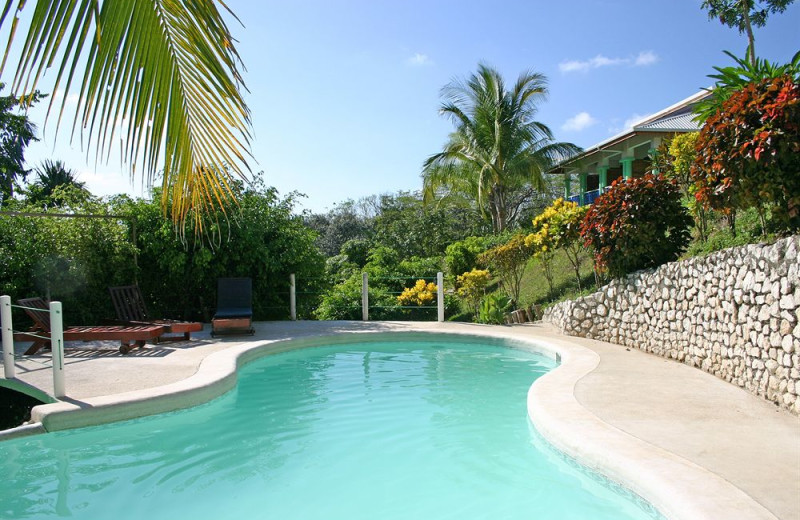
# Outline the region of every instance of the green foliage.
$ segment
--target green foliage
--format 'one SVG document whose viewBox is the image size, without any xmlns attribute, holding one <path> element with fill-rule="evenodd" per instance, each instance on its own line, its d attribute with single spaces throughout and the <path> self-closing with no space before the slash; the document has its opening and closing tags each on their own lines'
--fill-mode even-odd
<svg viewBox="0 0 800 520">
<path fill-rule="evenodd" d="M 362 317 L 361 298 L 362 284 L 362 278 L 360 273 L 354 273 L 344 281 L 335 285 L 326 292 L 323 296 L 318 307 L 314 312 L 314 316 L 318 319 L 323 320 L 360 320 Z M 370 293 L 371 299 L 376 293 Z"/>
<path fill-rule="evenodd" d="M 28 172 L 24 166 L 24 151 L 30 142 L 38 140 L 35 136 L 36 127 L 28 118 L 26 113 L 16 114 L 15 110 L 28 108 L 45 97 L 36 91 L 31 94 L 24 96 L 25 102 L 20 102 L 20 98 L 13 96 L 0 96 L 0 206 L 4 205 L 12 196 L 19 182 L 25 179 Z M 0 90 L 5 86 L 0 82 Z"/>
<path fill-rule="evenodd" d="M 506 242 L 511 237 L 505 233 L 500 235 L 481 236 L 473 236 L 454 242 L 447 246 L 444 257 L 445 271 L 452 277 L 469 271 L 479 266 L 478 257 L 488 249 Z"/>
<path fill-rule="evenodd" d="M 372 242 L 379 245 L 387 245 L 396 250 L 401 257 L 426 257 L 443 254 L 449 244 L 466 236 L 482 231 L 482 222 L 473 212 L 465 208 L 451 205 L 425 205 L 418 193 L 401 193 L 394 195 L 384 195 L 380 197 L 378 211 L 373 223 L 375 232 Z"/>
<path fill-rule="evenodd" d="M 681 189 L 687 207 L 694 218 L 697 231 L 701 240 L 705 240 L 708 232 L 708 212 L 696 198 L 697 187 L 692 176 L 692 169 L 697 156 L 696 148 L 699 132 L 687 132 L 664 140 L 658 148 L 654 162 L 654 166 L 663 177 L 675 182 Z"/>
<path fill-rule="evenodd" d="M 735 233 L 727 226 L 710 226 L 708 236 L 705 241 L 694 241 L 687 249 L 681 258 L 690 258 L 696 256 L 703 256 L 719 250 L 742 246 L 770 239 L 770 235 L 766 237 L 762 234 L 759 215 L 755 208 L 750 208 L 739 213 L 735 221 L 736 228 Z"/>
<path fill-rule="evenodd" d="M 738 92 L 751 83 L 759 83 L 763 81 L 782 77 L 787 75 L 793 77 L 797 83 L 800 79 L 800 52 L 797 52 L 789 63 L 781 64 L 755 57 L 750 61 L 737 57 L 729 52 L 724 52 L 736 62 L 736 66 L 722 67 L 714 67 L 717 73 L 708 76 L 715 80 L 715 86 L 710 90 L 712 95 L 700 101 L 693 109 L 699 121 L 704 122 L 720 110 L 722 106 L 734 93 Z"/>
<path fill-rule="evenodd" d="M 305 219 L 306 225 L 318 233 L 317 245 L 326 257 L 330 257 L 343 252 L 342 248 L 349 240 L 369 240 L 372 235 L 373 229 L 372 221 L 358 208 L 358 204 L 351 200 L 336 205 L 332 210 L 324 214 L 318 214 L 306 215 Z"/>
<path fill-rule="evenodd" d="M 227 222 L 213 214 L 207 214 L 207 225 L 223 243 L 210 244 L 199 239 L 190 243 L 181 242 L 170 219 L 163 217 L 159 203 L 119 196 L 105 202 L 73 186 L 61 186 L 53 192 L 59 203 L 58 212 L 98 215 L 121 215 L 118 219 L 0 217 L 0 255 L 7 260 L 0 268 L 0 290 L 16 298 L 40 295 L 63 301 L 68 324 L 96 324 L 115 315 L 107 292 L 109 286 L 126 285 L 138 281 L 151 314 L 162 317 L 210 320 L 216 305 L 216 278 L 228 276 L 247 276 L 253 279 L 255 320 L 288 318 L 289 273 L 297 274 L 298 316 L 309 316 L 318 301 L 310 293 L 323 291 L 327 283 L 321 276 L 325 261 L 314 245 L 315 236 L 293 212 L 294 196 L 280 199 L 274 189 L 264 187 L 258 179 L 252 187 L 237 186 L 239 206 L 226 208 L 230 217 Z M 15 209 L 30 211 L 37 209 L 20 202 Z M 133 224 L 137 236 L 133 242 Z"/>
<path fill-rule="evenodd" d="M 17 201 L 10 209 L 29 212 L 39 211 L 43 217 L 0 216 L 0 255 L 4 260 L 0 266 L 0 290 L 14 299 L 39 295 L 64 302 L 67 324 L 95 323 L 114 314 L 106 287 L 128 283 L 135 277 L 135 249 L 130 239 L 130 230 L 126 221 L 113 219 L 45 217 L 49 213 Z M 66 187 L 57 189 L 63 205 L 57 211 L 96 215 L 109 215 L 109 209 L 102 201 L 75 187 Z"/>
<path fill-rule="evenodd" d="M 177 239 L 171 222 L 162 217 L 159 206 L 143 200 L 133 201 L 124 197 L 113 201 L 117 212 L 131 215 L 136 219 L 140 266 L 142 273 L 139 283 L 146 298 L 158 303 L 157 307 L 164 315 L 199 318 L 208 322 L 216 305 L 216 279 L 220 277 L 243 276 L 253 278 L 253 303 L 254 319 L 283 319 L 288 317 L 289 273 L 296 273 L 298 317 L 309 316 L 317 302 L 313 294 L 326 289 L 327 281 L 319 275 L 324 272 L 324 259 L 315 245 L 316 234 L 305 226 L 301 218 L 293 214 L 295 195 L 281 198 L 273 187 L 268 189 L 257 176 L 250 187 L 237 186 L 238 207 L 226 207 L 230 219 L 226 222 L 219 214 L 209 214 L 204 225 L 210 235 L 219 237 L 220 242 L 213 245 L 199 239 L 188 244 Z"/>
<path fill-rule="evenodd" d="M 504 289 L 512 295 L 512 299 L 515 303 L 519 301 L 520 287 L 520 282 L 530 255 L 530 249 L 526 244 L 524 233 L 517 233 L 508 242 L 490 249 L 479 256 L 479 262 L 490 267 L 491 271 L 498 276 Z"/>
<path fill-rule="evenodd" d="M 361 238 L 353 238 L 341 245 L 341 254 L 345 256 L 349 262 L 359 267 L 359 268 L 365 266 L 368 260 L 370 252 L 370 243 L 368 240 Z"/>
<path fill-rule="evenodd" d="M 575 145 L 555 141 L 549 128 L 535 119 L 539 103 L 547 96 L 547 80 L 542 74 L 527 72 L 521 74 L 512 88 L 507 88 L 505 81 L 497 70 L 480 63 L 477 72 L 464 81 L 453 81 L 443 89 L 444 101 L 439 111 L 453 122 L 455 129 L 442 151 L 429 157 L 423 165 L 423 183 L 426 200 L 449 194 L 471 198 L 483 214 L 490 214 L 493 232 L 500 232 L 515 223 L 526 198 L 545 187 L 543 173 L 558 161 L 579 151 Z"/>
<path fill-rule="evenodd" d="M 71 186 L 78 190 L 86 190 L 85 183 L 77 181 L 77 172 L 67 168 L 62 161 L 57 161 L 45 160 L 36 170 L 37 180 L 27 187 L 25 197 L 29 204 L 42 207 L 55 206 L 59 206 L 64 202 L 56 193 L 58 189 L 67 186 Z"/>
<path fill-rule="evenodd" d="M 457 290 L 456 294 L 473 310 L 476 315 L 478 314 L 480 301 L 486 294 L 486 289 L 491 279 L 491 276 L 488 270 L 480 270 L 473 267 L 471 271 L 465 272 L 457 277 Z"/>
<path fill-rule="evenodd" d="M 737 28 L 740 33 L 746 33 L 748 40 L 748 57 L 751 64 L 755 60 L 754 37 L 752 27 L 764 27 L 769 14 L 781 13 L 795 0 L 704 0 L 700 8 L 708 10 L 709 19 L 718 19 L 724 25 Z"/>
<path fill-rule="evenodd" d="M 675 184 L 649 173 L 643 177 L 621 182 L 616 181 L 606 193 L 600 196 L 590 208 L 582 224 L 581 235 L 587 245 L 594 249 L 595 266 L 599 272 L 607 272 L 613 277 L 619 277 L 636 270 L 660 265 L 666 262 L 675 260 L 688 243 L 690 236 L 688 229 L 692 222 L 681 202 L 680 190 Z"/>
<path fill-rule="evenodd" d="M 492 324 L 505 324 L 505 315 L 511 306 L 512 300 L 507 296 L 495 293 L 485 295 L 481 303 L 478 316 L 479 323 Z"/>
<path fill-rule="evenodd" d="M 692 174 L 697 186 L 696 199 L 708 207 L 726 212 L 751 207 L 756 208 L 762 216 L 765 205 L 774 205 L 773 215 L 783 230 L 800 230 L 800 123 L 800 81 L 787 75 L 782 77 L 749 84 L 731 96 L 714 115 L 708 118 L 697 141 L 698 156 Z"/>
</svg>

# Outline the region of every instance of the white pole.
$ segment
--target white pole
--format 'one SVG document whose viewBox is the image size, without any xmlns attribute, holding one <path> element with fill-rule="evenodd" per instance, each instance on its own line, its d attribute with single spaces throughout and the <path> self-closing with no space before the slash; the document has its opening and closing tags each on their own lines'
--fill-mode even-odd
<svg viewBox="0 0 800 520">
<path fill-rule="evenodd" d="M 4 295 L 0 297 L 0 326 L 2 330 L 3 357 L 4 367 L 4 374 L 6 379 L 11 379 L 15 377 L 14 347 L 13 338 L 13 332 L 11 308 L 11 301 L 10 296 Z"/>
<path fill-rule="evenodd" d="M 66 396 L 64 380 L 64 348 L 62 302 L 54 301 L 49 304 L 50 310 L 50 333 L 53 369 L 54 395 L 58 399 Z"/>
<path fill-rule="evenodd" d="M 444 288 L 443 273 L 438 271 L 437 276 L 437 300 L 438 322 L 444 322 L 445 315 L 444 310 Z"/>
<path fill-rule="evenodd" d="M 293 272 L 290 276 L 290 319 L 295 322 L 296 319 L 296 280 L 295 275 Z"/>
<path fill-rule="evenodd" d="M 368 312 L 368 273 L 364 272 L 362 275 L 362 321 L 368 321 L 369 317 Z"/>
</svg>

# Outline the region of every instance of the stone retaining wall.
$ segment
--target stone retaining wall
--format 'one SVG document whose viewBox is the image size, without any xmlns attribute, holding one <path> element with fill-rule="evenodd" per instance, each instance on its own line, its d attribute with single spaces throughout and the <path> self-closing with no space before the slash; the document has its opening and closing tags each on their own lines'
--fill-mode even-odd
<svg viewBox="0 0 800 520">
<path fill-rule="evenodd" d="M 800 236 L 793 236 L 770 245 L 756 244 L 717 252 L 710 255 L 664 265 L 654 270 L 641 271 L 612 282 L 592 295 L 554 305 L 545 311 L 543 320 L 551 322 L 567 334 L 606 341 L 638 349 L 698 367 L 800 415 L 800 281 Z"/>
</svg>

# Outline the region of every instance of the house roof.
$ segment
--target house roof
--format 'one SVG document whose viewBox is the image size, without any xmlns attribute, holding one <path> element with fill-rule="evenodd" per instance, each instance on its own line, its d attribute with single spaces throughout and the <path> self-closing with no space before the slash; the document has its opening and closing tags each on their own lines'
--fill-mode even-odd
<svg viewBox="0 0 800 520">
<path fill-rule="evenodd" d="M 655 133 L 682 133 L 700 130 L 701 125 L 694 119 L 693 107 L 700 101 L 711 95 L 711 91 L 703 90 L 658 112 L 633 123 L 631 127 L 612 137 L 585 149 L 581 154 L 560 161 L 551 173 L 560 173 L 563 166 L 596 153 L 625 141 L 637 135 L 650 132 Z"/>
<path fill-rule="evenodd" d="M 700 131 L 701 125 L 694 119 L 695 115 L 690 112 L 687 113 L 663 117 L 653 121 L 639 125 L 635 125 L 633 128 L 634 131 L 644 131 L 653 130 L 663 132 L 683 132 Z"/>
</svg>

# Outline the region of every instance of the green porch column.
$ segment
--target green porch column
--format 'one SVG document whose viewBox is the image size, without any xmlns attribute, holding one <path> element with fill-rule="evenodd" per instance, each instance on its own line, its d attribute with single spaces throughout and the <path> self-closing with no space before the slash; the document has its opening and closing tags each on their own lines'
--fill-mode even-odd
<svg viewBox="0 0 800 520">
<path fill-rule="evenodd" d="M 586 202 L 587 180 L 588 172 L 581 172 L 579 177 L 580 181 L 580 190 L 579 203 L 582 207 Z"/>
<path fill-rule="evenodd" d="M 601 195 L 603 193 L 608 184 L 607 178 L 607 174 L 610 166 L 598 166 L 599 186 L 599 191 Z"/>
<path fill-rule="evenodd" d="M 633 161 L 636 159 L 633 157 L 626 157 L 619 160 L 622 166 L 622 173 L 624 180 L 630 180 L 633 176 Z"/>
<path fill-rule="evenodd" d="M 567 173 L 564 176 L 564 200 L 568 200 L 571 194 L 571 174 Z"/>
</svg>

